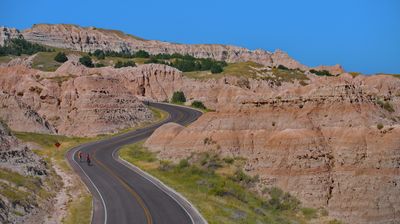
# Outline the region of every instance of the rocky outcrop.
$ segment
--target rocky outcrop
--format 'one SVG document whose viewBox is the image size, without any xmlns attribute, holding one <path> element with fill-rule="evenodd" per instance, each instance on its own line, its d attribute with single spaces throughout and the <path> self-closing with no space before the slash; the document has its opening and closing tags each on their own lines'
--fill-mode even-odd
<svg viewBox="0 0 400 224">
<path fill-rule="evenodd" d="M 341 65 L 337 64 L 338 65 L 330 66 L 326 66 L 324 65 L 318 66 L 312 69 L 318 70 L 316 71 L 321 71 L 325 70 L 329 72 L 329 73 L 333 75 L 337 75 L 341 74 L 345 72 Z"/>
<path fill-rule="evenodd" d="M 35 154 L 30 151 L 27 146 L 20 143 L 11 133 L 9 128 L 1 122 L 0 123 L 0 168 L 5 169 L 11 170 L 19 173 L 22 175 L 41 176 L 47 174 L 46 167 L 46 163 Z"/>
<path fill-rule="evenodd" d="M 266 86 L 262 98 L 256 88 L 245 92 L 247 99 L 238 97 L 236 103 L 219 103 L 216 112 L 206 113 L 194 123 L 187 127 L 167 124 L 155 131 L 145 144 L 164 159 L 179 160 L 197 152 L 214 152 L 223 156 L 247 158 L 245 168 L 248 173 L 261 176 L 258 188 L 277 186 L 300 198 L 305 206 L 320 207 L 326 208 L 330 215 L 349 223 L 396 223 L 400 221 L 400 198 L 398 194 L 400 187 L 400 118 L 400 80 L 389 76 L 358 77 L 354 78 L 348 75 L 336 77 L 312 77 L 308 85 L 288 85 L 283 89 L 271 86 L 269 93 Z M 205 90 L 204 95 L 209 95 Z"/>
<path fill-rule="evenodd" d="M 6 41 L 10 39 L 23 38 L 22 34 L 17 29 L 13 28 L 4 27 L 0 27 L 0 46 L 3 46 L 5 42 Z"/>
<path fill-rule="evenodd" d="M 127 128 L 152 119 L 152 112 L 142 104 L 131 90 L 125 86 L 123 77 L 124 69 L 115 72 L 115 68 L 89 69 L 72 60 L 63 65 L 55 72 L 43 72 L 21 66 L 0 67 L 0 84 L 2 91 L 0 95 L 0 105 L 2 109 L 0 115 L 10 126 L 15 131 L 30 131 L 44 133 L 56 133 L 66 135 L 89 136 L 111 133 Z"/>
<path fill-rule="evenodd" d="M 105 51 L 130 52 L 134 52 L 140 50 L 144 50 L 152 54 L 157 54 L 164 53 L 171 54 L 175 53 L 188 54 L 198 58 L 212 58 L 218 60 L 223 60 L 229 62 L 240 62 L 253 61 L 268 66 L 274 66 L 283 65 L 289 68 L 307 70 L 307 66 L 301 64 L 293 59 L 285 52 L 278 50 L 273 53 L 261 49 L 251 50 L 241 47 L 228 45 L 212 44 L 180 44 L 151 40 L 146 40 L 114 30 L 108 30 L 91 27 L 81 27 L 76 25 L 60 24 L 53 25 L 49 24 L 36 24 L 31 28 L 23 31 L 22 33 L 25 39 L 29 41 L 54 47 L 70 49 L 87 52 L 94 52 L 97 48 Z"/>
<path fill-rule="evenodd" d="M 34 193 L 32 192 L 26 193 L 27 189 L 24 189 L 23 182 L 24 181 L 16 179 L 25 177 L 28 178 L 45 178 L 48 172 L 45 161 L 44 161 L 31 151 L 30 151 L 26 145 L 20 143 L 11 133 L 7 126 L 0 122 L 0 170 L 1 174 L 0 191 L 0 223 L 36 223 L 38 219 L 37 214 L 41 211 L 38 201 L 31 201 L 25 196 Z M 11 178 L 7 177 L 9 174 L 15 176 L 14 172 L 23 176 Z M 41 185 L 41 181 L 37 181 L 36 183 Z M 15 191 L 15 192 L 11 193 L 8 191 Z"/>
</svg>

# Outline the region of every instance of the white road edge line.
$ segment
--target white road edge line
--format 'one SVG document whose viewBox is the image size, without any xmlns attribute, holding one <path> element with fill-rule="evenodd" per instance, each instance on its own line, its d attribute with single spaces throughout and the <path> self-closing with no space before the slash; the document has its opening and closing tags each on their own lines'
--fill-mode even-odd
<svg viewBox="0 0 400 224">
<path fill-rule="evenodd" d="M 104 224 L 107 224 L 107 208 L 104 200 L 99 190 L 92 180 L 91 179 L 84 170 L 75 159 L 75 155 L 78 150 L 78 148 L 77 147 L 73 153 L 72 158 L 72 159 L 76 164 L 82 171 L 84 174 L 88 179 L 95 189 L 99 195 L 103 205 L 104 209 L 105 216 L 104 220 Z M 93 205 L 92 216 L 92 220 L 93 222 L 94 208 L 94 204 L 92 203 Z M 93 203 L 93 200 L 92 201 Z"/>
<path fill-rule="evenodd" d="M 179 197 L 192 207 L 192 208 L 198 215 L 203 223 L 207 224 L 207 222 L 197 209 L 184 197 L 173 189 L 166 185 L 162 182 L 150 174 L 144 171 L 138 167 L 130 163 L 122 158 L 118 155 L 118 157 L 115 157 L 115 153 L 119 151 L 121 149 L 119 148 L 113 150 L 112 156 L 115 160 L 129 169 L 133 171 L 149 181 L 154 185 L 165 193 L 171 198 L 187 213 L 191 220 L 193 224 L 197 224 L 194 221 L 193 217 L 191 215 L 183 205 L 175 198 L 171 194 L 171 193 L 162 188 L 155 183 L 154 180 L 158 181 L 161 185 Z M 138 169 L 140 171 L 142 172 L 137 172 Z M 137 170 L 134 169 L 135 167 Z"/>
</svg>

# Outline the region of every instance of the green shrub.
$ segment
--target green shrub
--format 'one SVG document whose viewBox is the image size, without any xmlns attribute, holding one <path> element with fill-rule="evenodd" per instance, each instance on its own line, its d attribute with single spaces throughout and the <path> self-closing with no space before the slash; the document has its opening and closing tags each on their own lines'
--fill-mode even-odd
<svg viewBox="0 0 400 224">
<path fill-rule="evenodd" d="M 63 63 L 67 61 L 68 59 L 65 53 L 63 52 L 59 52 L 54 58 L 54 60 L 60 63 Z"/>
<path fill-rule="evenodd" d="M 190 165 L 187 159 L 181 159 L 177 166 L 177 168 L 178 170 L 189 167 Z"/>
<path fill-rule="evenodd" d="M 105 65 L 101 63 L 97 63 L 96 62 L 95 67 L 104 67 Z"/>
<path fill-rule="evenodd" d="M 134 61 L 128 61 L 124 62 L 120 61 L 116 61 L 118 62 L 114 65 L 114 68 L 130 67 L 135 67 L 136 65 Z"/>
<path fill-rule="evenodd" d="M 331 220 L 327 223 L 330 224 L 342 224 L 342 222 L 336 219 L 332 220 Z"/>
<path fill-rule="evenodd" d="M 175 93 L 174 91 L 171 101 L 173 103 L 182 103 L 186 102 L 186 99 L 184 93 L 181 91 L 176 91 Z"/>
<path fill-rule="evenodd" d="M 253 177 L 250 176 L 243 172 L 242 169 L 237 169 L 234 174 L 234 175 L 229 178 L 234 181 L 242 184 L 246 186 L 247 186 L 256 182 L 259 180 L 259 176 L 257 175 Z"/>
<path fill-rule="evenodd" d="M 310 72 L 316 74 L 318 76 L 333 76 L 329 71 L 325 70 L 319 70 L 311 69 Z"/>
<path fill-rule="evenodd" d="M 101 59 L 105 59 L 105 53 L 101 50 L 98 49 L 96 50 L 91 54 L 94 56 L 98 59 L 100 60 Z"/>
<path fill-rule="evenodd" d="M 91 58 L 89 56 L 85 55 L 86 56 L 81 57 L 79 60 L 80 63 L 87 67 L 91 67 L 90 68 L 94 67 L 94 65 Z"/>
<path fill-rule="evenodd" d="M 224 70 L 223 69 L 220 65 L 216 64 L 215 64 L 211 66 L 211 73 L 216 74 L 216 73 L 220 73 Z"/>
<path fill-rule="evenodd" d="M 387 101 L 378 100 L 376 101 L 379 106 L 384 109 L 388 111 L 389 112 L 393 112 L 395 111 L 392 105 Z"/>
<path fill-rule="evenodd" d="M 191 105 L 193 107 L 201 109 L 206 109 L 206 108 L 202 102 L 200 101 L 193 101 Z"/>
<path fill-rule="evenodd" d="M 134 57 L 141 58 L 148 58 L 150 57 L 149 53 L 143 50 L 141 50 L 137 51 L 134 55 L 136 56 Z"/>
<path fill-rule="evenodd" d="M 170 171 L 173 167 L 172 163 L 169 161 L 165 160 L 161 160 L 159 161 L 160 165 L 158 168 L 160 171 Z"/>
<path fill-rule="evenodd" d="M 383 124 L 379 123 L 378 125 L 377 123 L 377 127 L 380 131 L 384 126 Z"/>
<path fill-rule="evenodd" d="M 278 67 L 276 68 L 284 70 L 289 70 L 286 66 L 282 65 L 278 65 Z"/>
<path fill-rule="evenodd" d="M 300 201 L 288 193 L 283 192 L 281 189 L 274 187 L 270 188 L 263 189 L 266 194 L 267 192 L 269 196 L 269 200 L 264 203 L 264 206 L 276 210 L 297 210 L 300 206 Z"/>
<path fill-rule="evenodd" d="M 224 162 L 228 164 L 233 164 L 234 160 L 234 158 L 230 157 L 227 157 L 223 158 Z"/>
<path fill-rule="evenodd" d="M 301 209 L 302 214 L 307 218 L 305 219 L 311 220 L 309 219 L 317 218 L 317 210 L 312 208 L 308 208 L 304 207 L 306 208 L 301 208 Z"/>
</svg>

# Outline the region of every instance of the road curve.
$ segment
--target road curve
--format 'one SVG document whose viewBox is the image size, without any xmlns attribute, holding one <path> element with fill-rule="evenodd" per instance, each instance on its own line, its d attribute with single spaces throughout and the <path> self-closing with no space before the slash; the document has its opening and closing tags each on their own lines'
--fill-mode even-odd
<svg viewBox="0 0 400 224">
<path fill-rule="evenodd" d="M 205 223 L 205 221 L 196 209 L 191 206 L 184 198 L 158 181 L 137 168 L 126 163 L 115 156 L 115 152 L 122 146 L 140 141 L 150 136 L 155 129 L 168 122 L 173 122 L 185 125 L 195 121 L 201 114 L 201 112 L 189 108 L 159 103 L 150 103 L 150 106 L 156 107 L 169 113 L 169 117 L 165 120 L 157 124 L 110 138 L 82 145 L 72 149 L 67 153 L 66 158 L 70 164 L 83 180 L 93 196 L 93 203 L 92 224 L 112 224 L 116 223 L 121 224 L 129 223 L 148 224 L 168 224 Z M 76 155 L 79 150 L 83 152 L 91 154 L 93 166 L 89 166 L 84 162 L 80 162 Z"/>
</svg>

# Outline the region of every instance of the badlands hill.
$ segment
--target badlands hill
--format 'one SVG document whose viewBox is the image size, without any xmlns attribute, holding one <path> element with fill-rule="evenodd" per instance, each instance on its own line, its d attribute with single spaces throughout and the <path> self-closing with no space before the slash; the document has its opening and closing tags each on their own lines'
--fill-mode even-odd
<svg viewBox="0 0 400 224">
<path fill-rule="evenodd" d="M 310 69 L 293 59 L 286 53 L 278 49 L 273 53 L 261 49 L 253 50 L 235 46 L 215 44 L 178 44 L 153 40 L 146 40 L 115 30 L 109 30 L 92 27 L 81 27 L 76 25 L 62 24 L 36 24 L 32 28 L 21 31 L 13 28 L 1 28 L 0 33 L 0 45 L 7 39 L 11 38 L 22 37 L 31 42 L 37 43 L 58 48 L 69 49 L 86 52 L 92 52 L 98 49 L 105 51 L 128 52 L 134 52 L 140 50 L 144 50 L 154 55 L 164 53 L 168 54 L 179 53 L 183 55 L 187 54 L 199 58 L 211 58 L 218 60 L 229 62 L 241 62 L 252 61 L 267 66 L 275 66 L 282 65 L 288 68 L 305 70 Z M 327 70 L 334 74 L 338 74 L 344 71 L 339 65 L 331 66 L 316 67 L 317 70 Z"/>
<path fill-rule="evenodd" d="M 259 191 L 266 187 L 276 186 L 296 196 L 307 206 L 326 209 L 330 215 L 347 223 L 400 223 L 400 125 L 400 79 L 389 75 L 368 76 L 345 73 L 340 66 L 319 66 L 314 70 L 326 70 L 337 76 L 318 76 L 280 50 L 273 53 L 261 50 L 252 51 L 239 47 L 220 45 L 187 45 L 145 40 L 115 31 L 69 25 L 52 25 L 40 24 L 22 32 L 4 27 L 0 33 L 0 42 L 12 38 L 24 38 L 29 41 L 77 51 L 68 54 L 69 60 L 50 73 L 34 69 L 32 61 L 40 57 L 40 53 L 28 58 L 16 58 L 0 67 L 0 116 L 14 130 L 73 135 L 94 135 L 112 132 L 135 125 L 152 117 L 150 111 L 138 100 L 143 98 L 158 101 L 170 100 L 173 93 L 179 90 L 183 91 L 189 103 L 197 99 L 215 112 L 206 112 L 199 120 L 186 128 L 172 123 L 162 126 L 147 140 L 146 145 L 163 159 L 179 160 L 200 152 L 213 152 L 225 157 L 246 158 L 245 170 L 252 175 L 259 175 L 260 181 L 254 190 Z M 221 74 L 212 74 L 208 71 L 188 73 L 163 64 L 139 64 L 135 67 L 117 68 L 110 67 L 88 68 L 78 62 L 79 53 L 97 50 L 130 51 L 145 50 L 152 54 L 165 53 L 188 54 L 199 58 L 206 57 L 231 62 Z"/>
</svg>

